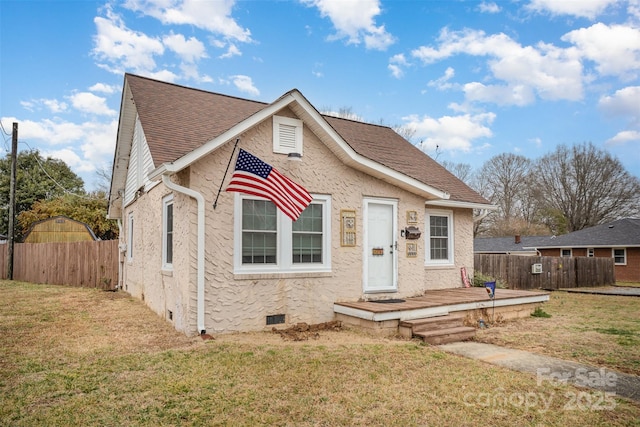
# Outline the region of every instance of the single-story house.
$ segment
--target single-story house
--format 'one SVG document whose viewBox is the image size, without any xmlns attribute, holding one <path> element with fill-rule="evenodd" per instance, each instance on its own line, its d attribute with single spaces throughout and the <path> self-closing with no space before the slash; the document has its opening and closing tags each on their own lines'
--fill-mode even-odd
<svg viewBox="0 0 640 427">
<path fill-rule="evenodd" d="M 107 216 L 120 222 L 122 272 L 120 286 L 186 334 L 219 333 L 260 330 L 277 325 L 326 322 L 335 318 L 333 303 L 402 298 L 421 295 L 427 290 L 461 287 L 460 270 L 463 266 L 473 274 L 473 210 L 494 209 L 490 203 L 391 128 L 323 115 L 295 88 L 268 104 L 125 74 Z M 296 221 L 270 199 L 239 191 L 226 191 L 235 172 L 246 166 L 238 153 L 249 153 L 261 165 L 255 179 L 268 179 L 277 172 L 308 192 L 312 200 Z"/>
<path fill-rule="evenodd" d="M 539 244 L 541 244 L 549 240 L 550 236 L 524 236 L 516 235 L 512 237 L 478 237 L 474 238 L 474 253 L 483 254 L 505 254 L 510 255 L 537 256 L 541 255 L 534 248 Z"/>
<path fill-rule="evenodd" d="M 59 215 L 35 222 L 26 233 L 23 242 L 28 243 L 76 242 L 87 241 L 95 241 L 96 237 L 90 226 L 84 222 L 78 221 L 63 215 Z"/>
<path fill-rule="evenodd" d="M 616 281 L 631 282 L 640 282 L 640 219 L 624 218 L 609 223 L 603 224 L 558 236 L 554 236 L 525 249 L 537 250 L 542 256 L 589 257 L 614 257 Z"/>
</svg>

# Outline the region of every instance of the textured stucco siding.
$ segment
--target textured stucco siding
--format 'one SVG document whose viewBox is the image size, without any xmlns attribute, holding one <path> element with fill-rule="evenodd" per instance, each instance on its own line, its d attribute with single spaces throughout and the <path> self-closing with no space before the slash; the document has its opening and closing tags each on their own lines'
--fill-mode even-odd
<svg viewBox="0 0 640 427">
<path fill-rule="evenodd" d="M 180 194 L 174 194 L 174 236 L 173 270 L 162 269 L 162 209 L 163 197 L 172 193 L 160 183 L 128 206 L 124 212 L 124 218 L 128 218 L 130 211 L 134 216 L 133 259 L 129 260 L 127 254 L 124 254 L 123 283 L 124 290 L 133 296 L 141 299 L 158 315 L 168 320 L 170 311 L 172 315 L 172 322 L 177 330 L 190 334 L 196 333 L 195 288 L 195 264 L 190 261 L 196 254 L 190 255 L 195 244 L 191 241 L 197 237 L 194 235 L 195 225 L 190 224 L 195 216 L 190 213 L 196 208 L 190 199 Z M 126 227 L 130 226 L 128 221 L 123 221 Z M 125 228 L 125 236 L 131 231 Z M 180 221 L 186 217 L 188 221 Z"/>
<path fill-rule="evenodd" d="M 289 162 L 286 155 L 274 154 L 272 148 L 272 120 L 268 119 L 242 135 L 239 146 L 264 160 L 313 193 L 331 195 L 331 272 L 317 273 L 234 274 L 234 193 L 225 192 L 233 167 L 233 163 L 223 185 L 222 179 L 233 148 L 233 141 L 210 154 L 173 178 L 176 183 L 200 191 L 206 200 L 205 273 L 205 327 L 208 334 L 265 329 L 267 315 L 285 314 L 288 325 L 299 322 L 316 323 L 334 319 L 333 302 L 387 297 L 400 298 L 420 295 L 427 289 L 460 287 L 460 267 L 465 266 L 472 275 L 473 260 L 472 211 L 468 209 L 454 209 L 454 232 L 455 265 L 437 268 L 425 267 L 425 199 L 346 166 L 305 126 L 302 162 Z M 124 213 L 134 210 L 136 217 L 134 235 L 137 235 L 133 262 L 125 262 L 125 289 L 135 296 L 142 298 L 158 314 L 167 319 L 167 310 L 172 310 L 174 327 L 187 334 L 197 334 L 196 315 L 196 285 L 197 213 L 195 200 L 174 193 L 174 267 L 172 272 L 162 272 L 161 265 L 162 198 L 170 192 L 160 183 L 129 206 Z M 363 198 L 396 199 L 398 207 L 398 292 L 365 294 L 363 290 Z M 406 213 L 410 209 L 418 212 L 418 226 L 423 233 L 418 242 L 418 255 L 415 259 L 406 257 L 406 240 L 400 236 L 400 230 L 406 227 Z M 356 210 L 357 242 L 356 247 L 341 247 L 340 242 L 340 213 L 342 209 Z M 212 206 L 221 183 L 223 187 L 215 211 Z M 292 113 L 286 110 L 279 114 L 292 117 Z"/>
</svg>

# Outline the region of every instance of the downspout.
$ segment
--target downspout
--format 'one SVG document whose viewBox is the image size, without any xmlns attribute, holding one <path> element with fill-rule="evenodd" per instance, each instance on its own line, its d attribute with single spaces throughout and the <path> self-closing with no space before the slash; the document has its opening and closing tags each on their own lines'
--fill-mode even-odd
<svg viewBox="0 0 640 427">
<path fill-rule="evenodd" d="M 116 290 L 122 289 L 123 279 L 123 269 L 124 257 L 123 253 L 127 250 L 126 245 L 122 242 L 123 230 L 122 222 L 121 218 L 117 218 L 117 223 L 119 234 L 119 242 L 118 247 L 119 251 L 118 260 L 118 282 L 116 286 Z"/>
<path fill-rule="evenodd" d="M 117 218 L 117 223 L 119 234 L 119 242 L 118 247 L 119 251 L 118 262 L 118 279 L 117 290 L 121 290 L 124 289 L 124 280 L 123 276 L 124 272 L 125 252 L 131 248 L 127 248 L 125 237 L 123 234 L 123 226 L 122 222 L 124 218 L 125 212 L 125 199 L 123 190 L 118 190 L 118 195 L 121 199 L 121 217 Z"/>
<path fill-rule="evenodd" d="M 186 195 L 193 198 L 197 201 L 197 322 L 198 334 L 203 335 L 207 332 L 204 323 L 204 295 L 205 273 L 205 201 L 203 196 L 198 192 L 190 188 L 184 187 L 172 182 L 168 174 L 162 174 L 162 183 L 169 189 Z"/>
</svg>

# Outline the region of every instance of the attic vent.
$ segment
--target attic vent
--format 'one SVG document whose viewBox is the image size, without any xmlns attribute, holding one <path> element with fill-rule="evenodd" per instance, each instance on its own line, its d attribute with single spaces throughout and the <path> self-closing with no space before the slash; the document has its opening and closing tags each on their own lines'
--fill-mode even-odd
<svg viewBox="0 0 640 427">
<path fill-rule="evenodd" d="M 302 129 L 303 125 L 301 120 L 285 117 L 273 116 L 273 149 L 274 153 L 286 154 L 293 153 L 298 153 L 302 154 Z"/>
<path fill-rule="evenodd" d="M 275 315 L 267 315 L 266 318 L 266 325 L 270 325 L 281 324 L 285 323 L 285 314 L 279 314 Z"/>
<path fill-rule="evenodd" d="M 279 138 L 280 136 L 279 144 L 281 148 L 294 152 L 296 148 L 296 127 L 282 124 L 281 123 L 279 131 Z"/>
<path fill-rule="evenodd" d="M 59 218 L 55 220 L 55 223 L 65 223 L 65 219 Z"/>
</svg>

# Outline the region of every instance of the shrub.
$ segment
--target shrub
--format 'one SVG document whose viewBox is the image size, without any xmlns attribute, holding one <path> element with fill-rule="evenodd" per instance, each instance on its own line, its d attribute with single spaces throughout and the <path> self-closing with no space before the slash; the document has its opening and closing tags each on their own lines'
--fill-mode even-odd
<svg viewBox="0 0 640 427">
<path fill-rule="evenodd" d="M 551 315 L 545 312 L 541 307 L 537 307 L 533 312 L 531 315 L 532 317 L 545 318 L 549 318 L 552 316 Z"/>
<path fill-rule="evenodd" d="M 498 279 L 483 274 L 478 272 L 474 272 L 473 283 L 473 287 L 485 287 L 485 282 L 496 282 L 496 288 L 505 289 L 509 287 L 502 281 Z"/>
</svg>

